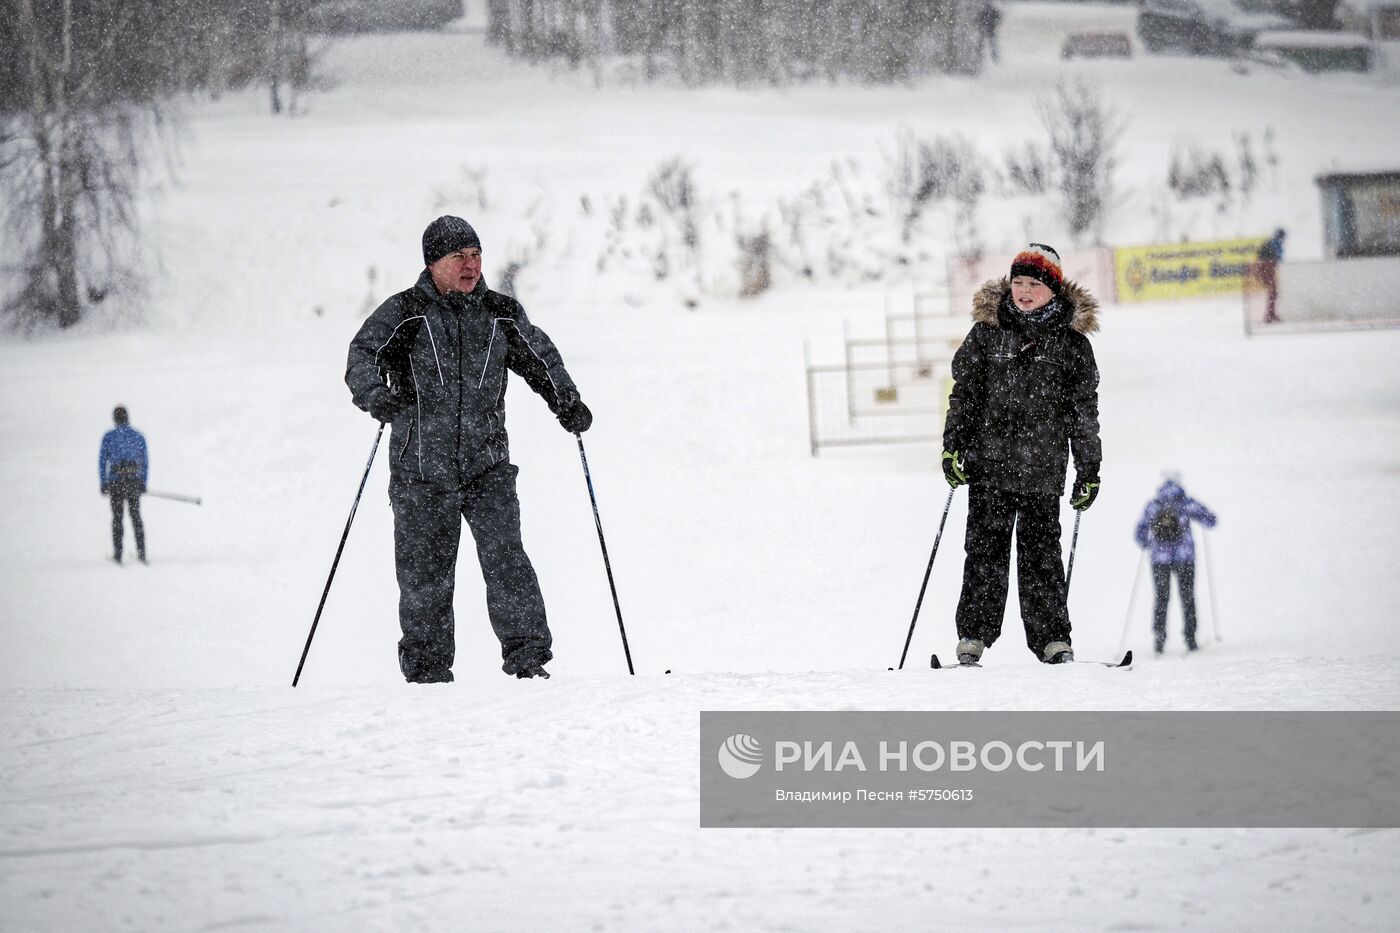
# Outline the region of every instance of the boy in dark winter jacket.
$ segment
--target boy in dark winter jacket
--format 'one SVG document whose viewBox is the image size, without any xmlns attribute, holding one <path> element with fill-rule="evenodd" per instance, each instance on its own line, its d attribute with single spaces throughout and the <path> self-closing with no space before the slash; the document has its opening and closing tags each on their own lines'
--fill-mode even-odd
<svg viewBox="0 0 1400 933">
<path fill-rule="evenodd" d="M 588 429 L 593 420 L 550 337 L 531 323 L 518 301 L 488 288 L 481 274 L 481 243 L 474 229 L 462 218 L 444 215 L 427 226 L 421 239 L 425 266 L 415 286 L 390 297 L 370 315 L 350 344 L 345 378 L 355 404 L 382 422 L 392 423 L 389 493 L 394 516 L 401 638 L 397 656 L 406 681 L 418 683 L 451 682 L 455 651 L 454 592 L 456 563 L 463 519 L 471 529 L 486 587 L 487 611 L 502 652 L 504 672 L 524 678 L 549 676 L 543 665 L 552 659 L 552 639 L 536 574 L 523 548 L 515 466 L 510 462 L 504 405 L 509 370 L 543 398 L 564 429 L 576 434 Z"/>
<path fill-rule="evenodd" d="M 1188 496 L 1176 481 L 1167 478 L 1152 500 L 1148 502 L 1135 530 L 1135 539 L 1139 547 L 1150 550 L 1155 595 L 1154 618 L 1154 651 L 1160 655 L 1164 649 L 1171 576 L 1175 573 L 1182 606 L 1185 642 L 1189 651 L 1197 651 L 1196 639 L 1197 621 L 1194 594 L 1194 543 L 1190 528 L 1192 520 L 1208 528 L 1216 526 L 1217 518 L 1207 507 Z"/>
<path fill-rule="evenodd" d="M 973 664 L 1000 635 L 1006 600 L 1012 533 L 1016 534 L 1021 612 L 1028 647 L 1044 663 L 1073 661 L 1065 579 L 1061 558 L 1059 510 L 1071 453 L 1077 472 L 1070 499 L 1075 510 L 1089 509 L 1098 494 L 1101 453 L 1098 414 L 1098 370 L 1087 335 L 1097 330 L 1098 303 L 1083 287 L 1064 279 L 1058 254 L 1047 245 L 1031 243 L 1014 258 L 1008 278 L 986 282 L 974 297 L 974 326 L 952 359 L 953 384 L 944 434 L 943 470 L 951 487 L 969 483 L 969 505 L 963 585 L 956 616 L 959 662 Z"/>
</svg>

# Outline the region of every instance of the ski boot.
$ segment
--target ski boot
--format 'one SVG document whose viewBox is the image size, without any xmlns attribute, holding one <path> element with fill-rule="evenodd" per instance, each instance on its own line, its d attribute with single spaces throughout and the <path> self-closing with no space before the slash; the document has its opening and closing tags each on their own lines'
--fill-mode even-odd
<svg viewBox="0 0 1400 933">
<path fill-rule="evenodd" d="M 985 649 L 984 643 L 978 639 L 961 639 L 956 648 L 956 654 L 959 664 L 973 666 L 978 666 L 982 655 Z"/>
</svg>

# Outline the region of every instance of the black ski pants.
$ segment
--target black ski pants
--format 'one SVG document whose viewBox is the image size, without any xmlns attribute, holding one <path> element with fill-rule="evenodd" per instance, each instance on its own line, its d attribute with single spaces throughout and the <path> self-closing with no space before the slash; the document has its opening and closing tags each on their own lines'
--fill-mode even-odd
<svg viewBox="0 0 1400 933">
<path fill-rule="evenodd" d="M 552 639 L 536 574 L 523 548 L 516 485 L 517 466 L 504 462 L 464 485 L 455 488 L 398 476 L 389 485 L 395 524 L 395 557 L 400 596 L 399 614 L 402 633 L 398 651 L 401 670 L 409 682 L 449 682 L 455 654 L 455 622 L 453 604 L 456 566 L 463 519 L 472 532 L 486 588 L 487 613 L 502 650 L 503 670 L 510 674 L 550 660 Z"/>
<path fill-rule="evenodd" d="M 976 483 L 969 485 L 969 514 L 965 543 L 966 554 L 962 589 L 956 615 L 958 637 L 981 640 L 987 647 L 995 642 L 1001 631 L 1008 590 L 1008 578 L 1013 528 L 1017 547 L 1017 578 L 1021 613 L 1028 648 L 1042 661 L 1045 646 L 1054 641 L 1071 642 L 1071 626 L 1067 610 L 1067 593 L 1060 551 L 1059 497 L 1052 494 L 1028 495 L 998 490 Z"/>
<path fill-rule="evenodd" d="M 1152 571 L 1155 594 L 1154 619 L 1154 629 L 1155 649 L 1160 652 L 1166 641 L 1166 624 L 1170 594 L 1170 578 L 1176 575 L 1178 592 L 1182 603 L 1185 641 L 1189 649 L 1196 649 L 1197 616 L 1194 594 L 1194 563 L 1189 561 L 1152 565 Z"/>
<path fill-rule="evenodd" d="M 123 512 L 124 507 L 130 514 L 138 556 L 143 561 L 146 555 L 144 527 L 140 511 L 141 488 L 138 482 L 123 481 L 119 479 L 109 486 L 109 495 L 112 514 L 112 537 L 114 558 L 119 561 L 123 554 L 124 525 Z"/>
</svg>

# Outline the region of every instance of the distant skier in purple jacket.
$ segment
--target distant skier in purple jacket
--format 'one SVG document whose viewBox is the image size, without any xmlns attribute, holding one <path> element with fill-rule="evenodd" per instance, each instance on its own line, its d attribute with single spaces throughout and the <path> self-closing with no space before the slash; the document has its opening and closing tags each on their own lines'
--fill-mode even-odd
<svg viewBox="0 0 1400 933">
<path fill-rule="evenodd" d="M 1135 530 L 1135 540 L 1140 547 L 1149 549 L 1156 600 L 1154 610 L 1154 649 L 1157 654 L 1162 654 L 1166 638 L 1166 622 L 1171 576 L 1175 572 L 1182 602 L 1185 640 L 1189 651 L 1197 650 L 1196 634 L 1197 622 L 1194 594 L 1194 574 L 1195 552 L 1190 526 L 1193 520 L 1208 528 L 1216 526 L 1217 518 L 1207 507 L 1190 497 L 1176 481 L 1168 479 L 1162 485 L 1153 499 L 1148 502 Z"/>
</svg>

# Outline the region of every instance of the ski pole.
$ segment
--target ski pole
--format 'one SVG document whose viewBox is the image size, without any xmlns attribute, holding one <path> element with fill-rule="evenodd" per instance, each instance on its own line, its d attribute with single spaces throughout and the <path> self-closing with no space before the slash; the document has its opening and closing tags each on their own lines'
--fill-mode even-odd
<svg viewBox="0 0 1400 933">
<path fill-rule="evenodd" d="M 1143 568 L 1147 561 L 1148 549 L 1144 548 L 1135 574 L 1127 610 L 1118 648 L 1118 657 L 1124 653 L 1128 641 L 1133 608 Z"/>
<path fill-rule="evenodd" d="M 1083 512 L 1081 511 L 1076 511 L 1071 547 L 1069 553 L 1067 565 L 1065 584 L 1066 592 L 1067 597 L 1071 581 L 1080 522 Z"/>
<path fill-rule="evenodd" d="M 1216 642 L 1222 641 L 1218 618 L 1218 611 L 1216 601 L 1216 590 L 1213 578 L 1212 564 L 1208 542 L 1209 538 L 1209 531 L 1203 531 L 1202 540 L 1207 572 L 1207 581 L 1210 598 L 1212 625 L 1214 638 Z"/>
<path fill-rule="evenodd" d="M 147 490 L 143 495 L 183 502 L 191 503 L 197 505 L 201 505 L 201 498 L 197 497 Z"/>
<path fill-rule="evenodd" d="M 912 639 L 922 603 L 939 546 L 956 488 L 950 489 L 939 525 L 926 571 L 921 585 L 908 632 L 899 664 L 899 670 L 903 668 Z"/>
<path fill-rule="evenodd" d="M 588 490 L 606 572 L 620 632 L 629 674 L 635 675 L 617 593 L 600 519 L 596 497 L 581 435 L 575 433 L 582 466 Z"/>
<path fill-rule="evenodd" d="M 292 684 L 293 688 L 297 686 L 334 577 L 354 518 L 375 458 L 385 425 L 380 423 L 373 446 L 343 533 L 334 557 L 327 580 L 316 611 Z"/>
</svg>

